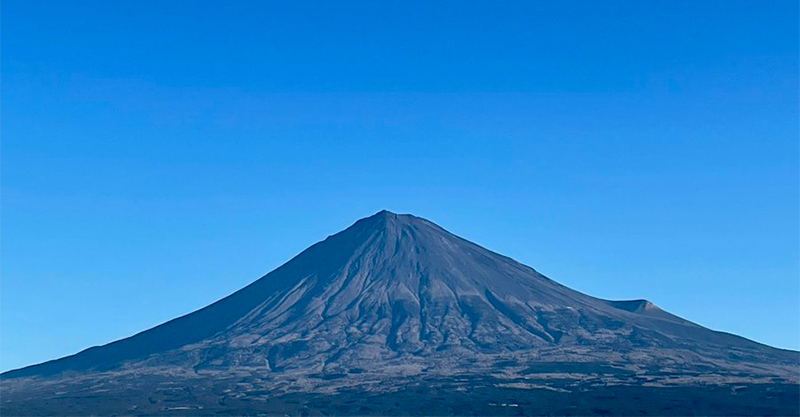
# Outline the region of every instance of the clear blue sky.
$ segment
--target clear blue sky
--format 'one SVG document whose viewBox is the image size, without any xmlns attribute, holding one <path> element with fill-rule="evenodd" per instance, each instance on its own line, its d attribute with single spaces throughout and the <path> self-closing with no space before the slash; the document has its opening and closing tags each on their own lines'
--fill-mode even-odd
<svg viewBox="0 0 800 417">
<path fill-rule="evenodd" d="M 596 296 L 614 299 L 643 298 L 695 322 L 780 347 L 800 349 L 799 124 L 798 1 L 689 1 L 337 2 L 57 1 L 5 0 L 2 5 L 2 252 L 0 298 L 0 369 L 5 370 L 58 357 L 124 337 L 213 302 L 263 275 L 315 242 L 383 208 L 429 218 L 457 234 L 527 264 L 566 285 Z"/>
</svg>

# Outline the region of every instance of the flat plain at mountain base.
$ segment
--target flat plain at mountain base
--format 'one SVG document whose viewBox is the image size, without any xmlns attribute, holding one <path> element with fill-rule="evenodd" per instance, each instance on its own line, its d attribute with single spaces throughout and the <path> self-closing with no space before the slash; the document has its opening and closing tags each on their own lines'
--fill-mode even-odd
<svg viewBox="0 0 800 417">
<path fill-rule="evenodd" d="M 664 375 L 651 374 L 627 375 L 607 371 L 599 374 L 541 374 L 533 377 L 464 375 L 451 377 L 429 376 L 397 377 L 387 378 L 383 375 L 339 374 L 277 378 L 267 375 L 225 375 L 217 372 L 201 373 L 191 378 L 163 375 L 148 376 L 111 372 L 99 378 L 55 380 L 34 390 L 22 390 L 20 398 L 12 390 L 4 395 L 4 401 L 10 401 L 0 411 L 4 416 L 25 415 L 136 415 L 149 416 L 172 415 L 432 415 L 562 415 L 566 416 L 607 415 L 654 416 L 734 415 L 797 416 L 800 399 L 800 385 L 777 382 L 736 382 L 714 383 L 720 376 L 697 376 L 694 381 L 676 381 Z"/>
</svg>

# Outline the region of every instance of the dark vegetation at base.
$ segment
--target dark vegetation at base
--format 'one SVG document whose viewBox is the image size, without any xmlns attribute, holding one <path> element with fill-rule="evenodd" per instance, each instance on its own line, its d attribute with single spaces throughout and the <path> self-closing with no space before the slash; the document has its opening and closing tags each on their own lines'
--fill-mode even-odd
<svg viewBox="0 0 800 417">
<path fill-rule="evenodd" d="M 473 416 L 518 415 L 575 416 L 597 415 L 604 416 L 795 416 L 800 413 L 800 386 L 783 384 L 726 384 L 722 385 L 661 387 L 620 385 L 600 386 L 581 383 L 566 383 L 561 387 L 551 382 L 548 387 L 524 389 L 497 387 L 494 380 L 476 380 L 471 382 L 414 380 L 395 392 L 373 392 L 347 388 L 335 394 L 305 393 L 273 394 L 266 390 L 254 390 L 235 398 L 224 393 L 223 386 L 175 386 L 166 388 L 154 382 L 152 386 L 117 392 L 112 395 L 87 394 L 25 401 L 18 398 L 10 408 L 5 404 L 0 409 L 2 416 L 47 415 L 134 415 L 149 416 L 174 415 L 281 415 L 304 416 L 353 415 L 427 415 L 434 416 L 457 415 Z"/>
</svg>

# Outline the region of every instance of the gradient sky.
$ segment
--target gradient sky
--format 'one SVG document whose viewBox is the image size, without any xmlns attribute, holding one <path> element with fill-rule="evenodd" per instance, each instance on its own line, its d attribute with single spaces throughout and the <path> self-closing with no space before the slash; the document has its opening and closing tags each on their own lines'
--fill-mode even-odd
<svg viewBox="0 0 800 417">
<path fill-rule="evenodd" d="M 799 57 L 797 1 L 435 1 L 260 2 L 4 0 L 2 6 L 2 188 L 0 312 L 0 369 L 6 370 L 70 354 L 132 334 L 211 303 L 267 273 L 308 246 L 381 209 L 421 216 L 488 248 L 510 256 L 577 290 L 609 299 L 646 298 L 665 309 L 700 324 L 784 348 L 800 349 Z"/>
</svg>

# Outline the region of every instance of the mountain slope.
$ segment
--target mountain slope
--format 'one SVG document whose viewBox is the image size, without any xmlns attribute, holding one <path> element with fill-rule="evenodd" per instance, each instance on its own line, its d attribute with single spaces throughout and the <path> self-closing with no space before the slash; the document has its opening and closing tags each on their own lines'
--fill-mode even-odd
<svg viewBox="0 0 800 417">
<path fill-rule="evenodd" d="M 646 300 L 606 301 L 569 289 L 526 266 L 460 238 L 424 219 L 382 211 L 312 246 L 277 269 L 239 291 L 207 307 L 131 337 L 57 360 L 3 373 L 2 379 L 28 381 L 44 378 L 83 378 L 114 374 L 174 374 L 189 370 L 194 375 L 245 372 L 279 380 L 290 375 L 298 390 L 308 392 L 361 386 L 369 375 L 407 377 L 418 375 L 479 375 L 500 370 L 513 376 L 549 369 L 561 374 L 596 374 L 599 368 L 611 374 L 676 376 L 702 382 L 708 373 L 727 380 L 797 381 L 798 352 L 776 349 L 733 335 L 710 330 L 665 312 Z M 37 384 L 2 385 L 21 392 Z M 304 378 L 320 379 L 326 383 L 302 384 Z"/>
</svg>

